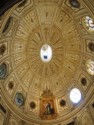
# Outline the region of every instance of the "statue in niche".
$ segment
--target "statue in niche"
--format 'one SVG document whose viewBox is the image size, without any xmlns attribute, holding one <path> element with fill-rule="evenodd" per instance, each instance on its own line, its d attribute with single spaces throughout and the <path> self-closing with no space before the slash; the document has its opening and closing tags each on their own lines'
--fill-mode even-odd
<svg viewBox="0 0 94 125">
<path fill-rule="evenodd" d="M 57 111 L 55 103 L 55 97 L 54 97 L 52 92 L 51 94 L 51 91 L 47 89 L 46 89 L 41 96 L 40 105 L 40 115 L 42 119 L 47 120 L 55 119 L 57 116 Z"/>
</svg>

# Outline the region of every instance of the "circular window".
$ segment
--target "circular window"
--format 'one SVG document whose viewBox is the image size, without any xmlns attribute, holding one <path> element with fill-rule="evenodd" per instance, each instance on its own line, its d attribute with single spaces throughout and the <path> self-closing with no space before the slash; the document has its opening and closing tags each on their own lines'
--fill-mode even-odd
<svg viewBox="0 0 94 125">
<path fill-rule="evenodd" d="M 75 88 L 73 88 L 70 92 L 70 98 L 73 103 L 79 103 L 81 99 L 81 93 L 79 89 Z"/>
<path fill-rule="evenodd" d="M 41 60 L 44 62 L 48 62 L 51 61 L 52 57 L 52 51 L 51 47 L 47 44 L 46 44 L 44 45 L 43 45 L 40 51 Z"/>
<path fill-rule="evenodd" d="M 88 16 L 86 16 L 86 20 L 84 21 L 86 21 L 86 25 L 89 29 L 90 30 L 94 30 L 94 23 L 92 18 Z"/>
<path fill-rule="evenodd" d="M 94 60 L 88 59 L 90 60 L 87 60 L 86 64 L 87 68 L 87 72 L 91 75 L 94 75 Z"/>
<path fill-rule="evenodd" d="M 82 21 L 83 25 L 88 32 L 89 30 L 89 33 L 94 33 L 94 21 L 93 20 L 90 16 L 86 16 L 82 18 Z"/>
</svg>

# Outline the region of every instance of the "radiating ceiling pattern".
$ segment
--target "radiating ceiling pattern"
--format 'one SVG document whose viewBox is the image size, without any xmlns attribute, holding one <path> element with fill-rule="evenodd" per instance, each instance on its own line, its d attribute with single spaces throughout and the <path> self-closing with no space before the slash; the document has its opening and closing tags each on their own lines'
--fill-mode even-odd
<svg viewBox="0 0 94 125">
<path fill-rule="evenodd" d="M 48 5 L 44 4 L 44 7 L 41 3 L 38 7 L 33 9 L 29 10 L 30 12 L 26 13 L 23 18 L 19 23 L 15 32 L 15 36 L 12 41 L 13 47 L 11 52 L 13 65 L 13 69 L 16 69 L 16 74 L 19 80 L 22 84 L 23 88 L 27 87 L 27 91 L 33 91 L 31 90 L 36 91 L 34 90 L 37 86 L 38 96 L 46 87 L 46 86 L 52 90 L 54 92 L 58 92 L 63 86 L 63 90 L 64 90 L 68 87 L 70 87 L 70 83 L 69 83 L 73 77 L 76 73 L 79 67 L 81 59 L 81 47 L 80 38 L 77 32 L 76 27 L 71 17 L 65 12 L 55 5 Z M 45 44 L 49 44 L 52 49 L 52 58 L 50 62 L 48 63 L 44 63 L 41 59 L 40 55 L 41 47 Z"/>
<path fill-rule="evenodd" d="M 82 0 L 78 1 L 81 3 L 72 3 L 67 0 L 61 1 L 63 0 L 37 0 L 35 1 L 31 0 L 27 0 L 7 12 L 5 17 L 1 19 L 1 31 L 0 38 L 1 36 L 0 45 L 0 77 L 2 85 L 2 89 L 6 96 L 9 103 L 9 108 L 14 103 L 14 108 L 16 113 L 22 111 L 22 117 L 25 117 L 27 121 L 34 117 L 33 120 L 37 117 L 37 122 L 41 121 L 39 116 L 40 106 L 40 97 L 44 90 L 48 88 L 56 97 L 59 116 L 58 117 L 59 121 L 60 116 L 64 116 L 69 115 L 68 113 L 72 110 L 74 111 L 71 103 L 68 96 L 70 91 L 73 87 L 77 87 L 82 91 L 83 99 L 84 101 L 84 94 L 88 93 L 92 85 L 93 78 L 94 72 L 94 40 L 93 36 L 94 32 L 93 16 L 92 16 L 91 12 L 86 5 Z M 52 57 L 50 61 L 46 62 L 41 59 L 41 50 L 44 45 L 50 45 L 52 52 Z M 33 103 L 34 108 L 31 107 Z M 7 67 L 7 70 L 4 69 Z M 25 111 L 27 114 L 26 116 Z"/>
</svg>

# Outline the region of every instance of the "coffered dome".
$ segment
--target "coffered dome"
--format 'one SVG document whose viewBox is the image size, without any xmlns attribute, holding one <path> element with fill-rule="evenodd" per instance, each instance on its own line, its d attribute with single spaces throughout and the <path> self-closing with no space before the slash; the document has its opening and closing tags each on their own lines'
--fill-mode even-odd
<svg viewBox="0 0 94 125">
<path fill-rule="evenodd" d="M 16 114 L 22 119 L 28 122 L 32 121 L 37 124 L 54 123 L 65 121 L 70 118 L 74 118 L 75 114 L 80 112 L 82 108 L 90 100 L 89 95 L 93 92 L 93 88 L 94 62 L 94 37 L 93 39 L 94 31 L 94 18 L 92 9 L 90 10 L 88 6 L 93 7 L 90 2 L 86 1 L 78 0 L 25 0 L 21 3 L 19 3 L 13 7 L 4 14 L 1 19 L 0 44 L 0 77 L 2 96 L 6 104 L 12 112 Z M 42 120 L 40 117 L 40 102 L 41 96 L 45 90 L 52 92 L 55 98 L 55 107 L 57 111 L 57 117 L 53 120 Z M 84 95 L 88 95 L 87 97 Z M 74 92 L 71 91 L 74 90 Z"/>
</svg>

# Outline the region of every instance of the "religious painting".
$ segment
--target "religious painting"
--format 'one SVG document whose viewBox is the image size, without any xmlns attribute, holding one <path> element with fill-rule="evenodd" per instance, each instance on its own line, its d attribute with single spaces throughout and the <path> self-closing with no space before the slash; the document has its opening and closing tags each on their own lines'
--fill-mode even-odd
<svg viewBox="0 0 94 125">
<path fill-rule="evenodd" d="M 41 101 L 40 104 L 40 112 L 41 110 L 40 114 L 41 118 L 45 120 L 49 120 L 54 119 L 57 117 L 57 112 L 55 102 L 55 97 L 52 95 L 47 96 L 49 95 L 42 97 L 40 101 Z"/>
</svg>

